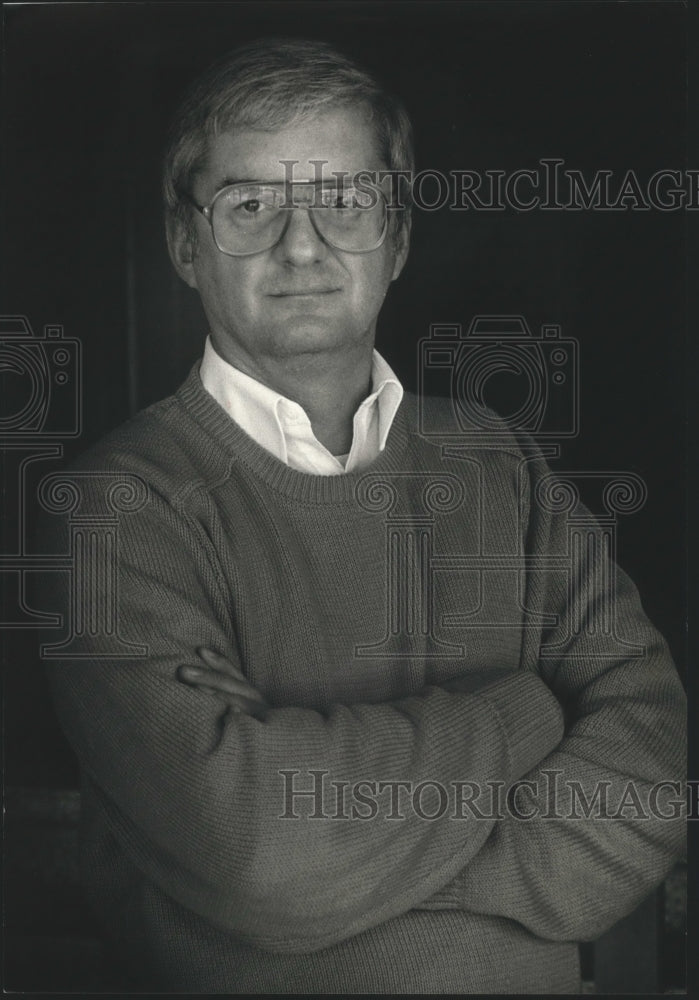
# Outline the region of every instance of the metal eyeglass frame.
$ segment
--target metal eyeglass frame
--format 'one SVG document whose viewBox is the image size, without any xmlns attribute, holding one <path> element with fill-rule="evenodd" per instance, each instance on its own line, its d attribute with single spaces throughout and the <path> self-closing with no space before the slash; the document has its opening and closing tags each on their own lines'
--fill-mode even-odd
<svg viewBox="0 0 699 1000">
<path fill-rule="evenodd" d="M 313 213 L 317 206 L 303 206 L 293 205 L 289 208 L 285 209 L 289 214 L 277 240 L 268 247 L 260 250 L 237 252 L 223 249 L 217 241 L 213 223 L 213 211 L 216 201 L 231 188 L 256 184 L 262 187 L 277 187 L 284 186 L 285 182 L 278 183 L 258 181 L 260 182 L 243 182 L 227 185 L 216 192 L 208 206 L 199 205 L 189 194 L 183 192 L 182 197 L 204 216 L 210 226 L 214 241 L 219 251 L 227 256 L 242 257 L 251 256 L 274 249 L 283 239 L 291 222 L 291 211 L 301 208 L 308 212 L 314 231 L 321 241 L 332 248 L 345 253 L 358 254 L 370 253 L 381 247 L 385 240 L 388 230 L 388 213 L 386 205 L 384 212 L 384 224 L 379 238 L 375 245 L 367 249 L 357 250 L 347 250 L 334 244 L 319 231 Z M 318 187 L 317 181 L 294 181 L 289 186 L 293 187 L 299 186 Z M 378 190 L 379 196 L 385 200 L 385 196 L 382 191 Z"/>
</svg>

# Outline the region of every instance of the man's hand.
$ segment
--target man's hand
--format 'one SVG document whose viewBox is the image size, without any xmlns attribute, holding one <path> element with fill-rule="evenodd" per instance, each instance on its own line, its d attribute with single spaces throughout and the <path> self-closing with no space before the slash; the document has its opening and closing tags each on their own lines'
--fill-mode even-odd
<svg viewBox="0 0 699 1000">
<path fill-rule="evenodd" d="M 193 687 L 209 691 L 224 698 L 233 712 L 246 714 L 264 721 L 269 705 L 257 689 L 248 682 L 243 673 L 239 670 L 224 656 L 205 647 L 200 647 L 197 652 L 206 667 L 193 667 L 186 664 L 178 668 L 178 678 Z"/>
<path fill-rule="evenodd" d="M 199 647 L 196 652 L 207 666 L 198 668 L 187 665 L 181 666 L 178 671 L 179 679 L 191 686 L 206 690 L 223 698 L 234 712 L 240 712 L 264 721 L 269 706 L 258 690 L 251 685 L 244 675 L 232 662 L 222 655 L 205 647 Z M 476 670 L 448 681 L 442 681 L 439 685 L 448 691 L 472 693 L 490 685 L 512 672 L 490 668 L 484 672 Z"/>
</svg>

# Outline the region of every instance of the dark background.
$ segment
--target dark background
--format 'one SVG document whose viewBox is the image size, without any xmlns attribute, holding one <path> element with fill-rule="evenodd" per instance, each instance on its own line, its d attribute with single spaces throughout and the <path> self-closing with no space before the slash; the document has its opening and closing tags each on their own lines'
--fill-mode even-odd
<svg viewBox="0 0 699 1000">
<path fill-rule="evenodd" d="M 4 118 L 2 216 L 5 225 L 1 313 L 26 315 L 38 335 L 45 324 L 60 324 L 83 350 L 81 435 L 63 442 L 66 460 L 145 405 L 173 392 L 201 352 L 207 328 L 196 296 L 177 279 L 166 255 L 160 203 L 160 156 L 168 119 L 188 82 L 215 57 L 249 38 L 271 34 L 326 38 L 367 65 L 404 99 L 415 125 L 419 169 L 535 169 L 542 157 L 559 157 L 590 179 L 597 169 L 613 170 L 616 183 L 631 168 L 643 179 L 657 170 L 699 166 L 687 161 L 686 10 L 682 3 L 293 3 L 47 4 L 5 8 Z M 411 256 L 380 317 L 378 345 L 408 388 L 417 387 L 417 343 L 435 322 L 467 324 L 476 313 L 524 314 L 532 330 L 553 322 L 581 343 L 581 432 L 563 446 L 562 469 L 635 471 L 649 486 L 643 510 L 620 521 L 618 559 L 639 586 L 645 609 L 667 638 L 683 677 L 686 670 L 686 299 L 688 283 L 685 212 L 444 211 L 415 213 Z M 76 784 L 77 767 L 52 717 L 36 643 L 50 639 L 44 629 L 5 630 L 5 781 L 11 786 L 62 788 Z M 16 543 L 17 520 L 10 515 L 2 552 Z M 9 375 L 2 388 L 17 391 Z"/>
<path fill-rule="evenodd" d="M 6 227 L 2 312 L 26 314 L 38 335 L 45 323 L 63 324 L 66 337 L 80 339 L 83 350 L 83 420 L 81 437 L 64 441 L 66 458 L 90 444 L 137 409 L 173 392 L 201 352 L 206 326 L 196 295 L 176 277 L 166 256 L 159 194 L 161 149 L 169 116 L 185 86 L 211 59 L 247 38 L 270 33 L 328 38 L 375 70 L 404 99 L 415 124 L 419 169 L 535 169 L 541 157 L 559 157 L 591 179 L 596 169 L 614 170 L 613 188 L 630 168 L 643 180 L 659 169 L 686 167 L 685 10 L 681 4 L 432 3 L 424 4 L 59 4 L 5 9 L 5 144 L 2 212 Z M 684 564 L 686 212 L 454 211 L 415 212 L 411 256 L 380 317 L 378 344 L 408 388 L 416 388 L 417 342 L 435 321 L 468 323 L 475 313 L 523 314 L 534 332 L 546 321 L 580 342 L 581 432 L 564 444 L 562 468 L 635 471 L 648 483 L 645 509 L 620 521 L 618 559 L 639 585 L 647 612 L 668 638 L 680 669 L 684 671 Z M 76 773 L 56 731 L 37 666 L 35 629 L 8 632 L 7 781 L 23 785 L 72 782 Z"/>
</svg>

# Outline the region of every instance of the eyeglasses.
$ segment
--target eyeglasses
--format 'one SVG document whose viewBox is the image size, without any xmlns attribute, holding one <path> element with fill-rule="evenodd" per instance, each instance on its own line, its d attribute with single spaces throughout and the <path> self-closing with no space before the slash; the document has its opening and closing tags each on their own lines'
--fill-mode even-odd
<svg viewBox="0 0 699 1000">
<path fill-rule="evenodd" d="M 189 202 L 209 221 L 216 245 L 222 253 L 233 256 L 246 256 L 274 248 L 283 238 L 291 221 L 291 212 L 299 208 L 306 210 L 316 233 L 324 242 L 333 248 L 352 253 L 368 253 L 381 246 L 387 234 L 387 206 L 385 196 L 379 188 L 336 185 L 328 186 L 312 181 L 295 181 L 277 184 L 241 182 L 227 186 L 218 191 L 208 206 L 201 206 L 188 197 Z"/>
</svg>

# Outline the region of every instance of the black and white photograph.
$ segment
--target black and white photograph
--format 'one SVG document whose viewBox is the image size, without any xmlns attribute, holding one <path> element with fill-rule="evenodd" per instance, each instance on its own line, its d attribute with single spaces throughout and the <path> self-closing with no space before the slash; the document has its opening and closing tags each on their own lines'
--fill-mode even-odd
<svg viewBox="0 0 699 1000">
<path fill-rule="evenodd" d="M 696 290 L 689 255 L 699 207 L 699 165 L 689 11 L 683 2 L 501 0 L 257 3 L 8 3 L 3 6 L 2 269 L 0 305 L 0 451 L 3 460 L 2 641 L 4 688 L 4 989 L 22 995 L 394 994 L 691 995 L 696 986 L 696 861 L 690 836 L 699 817 L 699 782 L 688 764 L 694 685 L 689 653 L 691 367 Z"/>
</svg>

